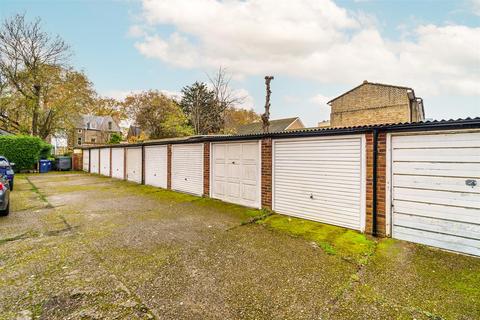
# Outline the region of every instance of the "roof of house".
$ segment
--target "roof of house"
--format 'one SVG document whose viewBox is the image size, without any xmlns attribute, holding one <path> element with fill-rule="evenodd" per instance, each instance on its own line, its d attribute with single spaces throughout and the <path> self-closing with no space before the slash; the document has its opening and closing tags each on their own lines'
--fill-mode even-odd
<svg viewBox="0 0 480 320">
<path fill-rule="evenodd" d="M 77 129 L 84 129 L 104 131 L 117 132 L 121 132 L 121 129 L 114 119 L 110 116 L 105 116 L 85 115 L 81 115 L 79 120 L 77 124 Z M 112 123 L 112 127 L 113 128 L 109 129 L 108 123 Z M 90 126 L 87 125 L 90 123 Z"/>
<path fill-rule="evenodd" d="M 270 121 L 269 132 L 279 132 L 287 130 L 295 121 L 300 120 L 298 117 L 291 117 L 293 118 L 278 119 Z M 262 122 L 254 122 L 254 123 L 244 125 L 237 127 L 237 135 L 258 134 L 263 133 L 263 126 Z"/>
<path fill-rule="evenodd" d="M 400 86 L 381 83 L 367 82 L 369 81 L 365 80 L 361 84 L 336 97 L 327 102 L 327 104 L 329 104 L 334 101 L 346 95 L 362 86 L 367 85 L 367 84 L 381 86 L 394 88 L 401 89 L 409 90 L 413 92 L 413 89 L 409 87 Z"/>
</svg>

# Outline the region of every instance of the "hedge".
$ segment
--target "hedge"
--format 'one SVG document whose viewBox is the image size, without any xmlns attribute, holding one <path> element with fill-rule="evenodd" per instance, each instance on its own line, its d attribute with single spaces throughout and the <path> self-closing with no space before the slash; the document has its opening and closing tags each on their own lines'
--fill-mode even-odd
<svg viewBox="0 0 480 320">
<path fill-rule="evenodd" d="M 4 156 L 11 162 L 15 162 L 15 169 L 19 171 L 22 170 L 28 170 L 34 168 L 39 159 L 46 159 L 50 157 L 52 146 L 41 139 L 37 137 L 18 135 L 20 136 L 0 136 L 0 155 Z"/>
</svg>

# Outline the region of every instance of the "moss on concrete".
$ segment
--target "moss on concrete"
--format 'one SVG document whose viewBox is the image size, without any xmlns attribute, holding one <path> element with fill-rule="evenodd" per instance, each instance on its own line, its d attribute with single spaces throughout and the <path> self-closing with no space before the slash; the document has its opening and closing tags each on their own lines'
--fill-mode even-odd
<svg viewBox="0 0 480 320">
<path fill-rule="evenodd" d="M 313 241 L 328 254 L 338 254 L 348 259 L 352 259 L 359 263 L 364 263 L 366 257 L 372 254 L 375 247 L 375 242 L 367 238 L 367 236 L 355 231 L 343 228 L 311 221 L 280 215 L 273 215 L 268 217 L 259 223 L 271 229 L 277 230 Z"/>
</svg>

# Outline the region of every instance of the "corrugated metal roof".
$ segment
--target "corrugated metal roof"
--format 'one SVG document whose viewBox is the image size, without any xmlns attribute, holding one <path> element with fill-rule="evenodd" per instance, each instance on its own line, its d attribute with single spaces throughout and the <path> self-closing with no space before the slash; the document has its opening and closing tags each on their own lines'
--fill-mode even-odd
<svg viewBox="0 0 480 320">
<path fill-rule="evenodd" d="M 345 127 L 309 128 L 305 128 L 294 130 L 256 134 L 232 135 L 216 135 L 198 136 L 184 137 L 180 139 L 176 138 L 168 139 L 163 139 L 156 141 L 150 141 L 136 144 L 106 145 L 109 147 L 118 147 L 149 145 L 173 143 L 186 143 L 197 142 L 220 141 L 243 140 L 267 138 L 269 137 L 276 138 L 301 137 L 305 136 L 330 135 L 360 133 L 376 130 L 389 131 L 405 131 L 447 129 L 480 128 L 480 116 L 474 118 L 439 120 L 433 120 L 411 123 L 406 122 L 402 123 L 384 124 Z M 99 146 L 93 147 L 83 147 L 83 149 L 98 148 Z"/>
</svg>

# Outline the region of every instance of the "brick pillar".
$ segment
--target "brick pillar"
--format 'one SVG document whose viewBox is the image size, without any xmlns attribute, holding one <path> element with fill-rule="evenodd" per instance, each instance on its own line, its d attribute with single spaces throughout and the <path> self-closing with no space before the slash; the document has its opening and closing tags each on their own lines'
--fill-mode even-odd
<svg viewBox="0 0 480 320">
<path fill-rule="evenodd" d="M 261 198 L 262 208 L 272 209 L 272 138 L 265 138 L 261 140 L 261 194 Z"/>
<path fill-rule="evenodd" d="M 167 189 L 171 189 L 172 176 L 171 172 L 172 168 L 172 146 L 173 145 L 169 144 L 167 146 Z"/>
<path fill-rule="evenodd" d="M 386 184 L 386 132 L 378 132 L 377 165 L 377 217 L 376 221 L 377 227 L 377 236 L 386 236 L 386 204 L 385 200 Z M 372 235 L 373 200 L 373 155 L 374 157 L 373 148 L 373 132 L 366 133 L 366 159 L 367 163 L 366 182 L 366 225 L 365 232 Z"/>
<path fill-rule="evenodd" d="M 210 193 L 210 142 L 205 142 L 204 145 L 204 156 L 203 154 L 204 160 L 203 162 L 204 164 L 203 176 L 204 180 L 204 189 L 203 194 L 205 197 L 209 197 Z"/>
</svg>

